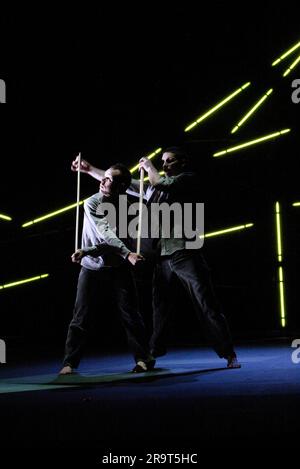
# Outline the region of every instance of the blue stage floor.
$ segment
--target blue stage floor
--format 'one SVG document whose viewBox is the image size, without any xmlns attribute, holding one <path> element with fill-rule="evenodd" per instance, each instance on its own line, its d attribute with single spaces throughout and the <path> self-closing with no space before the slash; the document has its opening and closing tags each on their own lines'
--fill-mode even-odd
<svg viewBox="0 0 300 469">
<path fill-rule="evenodd" d="M 146 445 L 156 448 L 168 448 L 170 444 L 185 447 L 206 447 L 224 444 L 235 438 L 245 446 L 259 446 L 273 441 L 292 445 L 299 429 L 300 415 L 300 364 L 293 364 L 291 357 L 293 350 L 289 343 L 271 342 L 263 344 L 247 344 L 236 347 L 242 369 L 226 369 L 226 360 L 220 360 L 211 349 L 191 347 L 170 350 L 168 355 L 157 360 L 157 369 L 151 373 L 135 375 L 128 372 L 133 365 L 131 357 L 128 353 L 92 356 L 83 360 L 78 375 L 56 379 L 60 363 L 51 360 L 19 366 L 1 365 L 0 394 L 1 420 L 4 424 L 6 445 L 41 446 L 63 447 L 67 442 L 80 442 L 80 447 L 103 448 L 107 446 Z"/>
</svg>

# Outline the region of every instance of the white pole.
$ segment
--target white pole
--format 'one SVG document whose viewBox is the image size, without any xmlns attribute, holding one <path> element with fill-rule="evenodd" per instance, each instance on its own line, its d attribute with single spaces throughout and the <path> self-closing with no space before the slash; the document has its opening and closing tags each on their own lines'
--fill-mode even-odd
<svg viewBox="0 0 300 469">
<path fill-rule="evenodd" d="M 75 237 L 75 252 L 79 249 L 79 245 L 78 241 L 79 237 L 79 221 L 80 193 L 80 177 L 81 157 L 81 153 L 79 153 L 78 158 L 78 163 L 77 182 L 77 201 L 76 210 L 76 218 Z"/>
<path fill-rule="evenodd" d="M 139 197 L 139 217 L 138 224 L 137 243 L 137 254 L 140 254 L 141 244 L 142 223 L 142 216 L 143 202 L 144 182 L 144 168 L 141 168 L 140 173 L 140 178 Z"/>
</svg>

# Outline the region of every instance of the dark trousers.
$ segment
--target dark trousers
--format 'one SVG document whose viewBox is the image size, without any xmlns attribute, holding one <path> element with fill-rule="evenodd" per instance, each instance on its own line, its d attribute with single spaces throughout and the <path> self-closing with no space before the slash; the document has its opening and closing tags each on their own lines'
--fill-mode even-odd
<svg viewBox="0 0 300 469">
<path fill-rule="evenodd" d="M 133 354 L 136 361 L 140 359 L 145 360 L 149 359 L 149 351 L 143 319 L 138 311 L 136 287 L 129 264 L 125 264 L 119 267 L 106 267 L 97 271 L 90 270 L 82 267 L 78 279 L 77 294 L 72 319 L 69 326 L 65 347 L 64 366 L 69 365 L 74 368 L 78 367 L 86 340 L 87 332 L 88 331 L 93 313 L 97 305 L 99 314 L 109 314 L 110 311 L 101 311 L 101 300 L 105 294 L 108 287 L 112 292 L 121 315 L 121 320 L 125 329 L 130 350 Z"/>
<path fill-rule="evenodd" d="M 174 287 L 173 280 L 175 276 L 181 282 L 192 301 L 197 315 L 204 329 L 205 334 L 210 340 L 216 352 L 219 356 L 224 358 L 233 353 L 233 348 L 232 341 L 228 325 L 225 317 L 222 313 L 213 290 L 211 282 L 209 269 L 202 255 L 199 251 L 191 250 L 180 250 L 169 256 L 161 256 L 155 266 L 153 285 L 153 333 L 150 343 L 151 349 L 155 351 L 165 350 L 166 332 L 166 327 L 170 311 L 172 308 L 172 286 Z M 182 314 L 184 321 L 184 310 Z"/>
</svg>

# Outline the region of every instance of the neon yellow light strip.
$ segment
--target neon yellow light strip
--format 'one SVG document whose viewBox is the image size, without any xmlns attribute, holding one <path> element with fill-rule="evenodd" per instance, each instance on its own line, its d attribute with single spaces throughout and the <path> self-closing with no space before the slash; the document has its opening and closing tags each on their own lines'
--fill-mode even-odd
<svg viewBox="0 0 300 469">
<path fill-rule="evenodd" d="M 286 77 L 294 68 L 298 63 L 300 60 L 300 56 L 298 56 L 298 57 L 290 66 L 283 74 L 283 77 Z"/>
<path fill-rule="evenodd" d="M 250 224 L 241 225 L 225 229 L 214 232 L 208 233 L 203 236 L 200 236 L 200 238 L 205 238 L 222 235 L 227 233 L 241 230 L 249 228 L 254 226 L 254 224 L 252 223 L 248 223 Z"/>
<path fill-rule="evenodd" d="M 195 121 L 193 122 L 184 129 L 185 133 L 189 131 L 196 126 L 205 119 L 215 112 L 229 101 L 239 94 L 251 84 L 251 82 L 248 82 L 228 96 L 220 102 L 215 106 L 209 110 Z"/>
<path fill-rule="evenodd" d="M 278 269 L 279 292 L 280 306 L 280 312 L 281 326 L 284 327 L 286 326 L 286 318 L 285 303 L 284 284 L 283 270 L 282 266 L 279 266 Z"/>
<path fill-rule="evenodd" d="M 149 159 L 151 159 L 162 151 L 162 148 L 159 148 L 157 149 L 153 152 L 150 154 L 146 156 Z M 136 165 L 130 169 L 131 174 L 132 173 L 136 171 L 139 167 L 139 164 Z"/>
<path fill-rule="evenodd" d="M 232 134 L 236 132 L 245 122 L 262 104 L 268 97 L 273 91 L 273 89 L 269 89 L 249 111 L 238 123 L 232 130 L 231 132 Z"/>
<path fill-rule="evenodd" d="M 278 137 L 282 135 L 291 131 L 291 129 L 284 129 L 284 130 L 276 132 L 260 138 L 253 140 L 225 150 L 223 150 L 214 154 L 213 153 L 213 157 L 218 157 L 226 154 L 232 152 L 236 151 L 243 148 L 251 146 L 264 141 Z"/>
<path fill-rule="evenodd" d="M 285 328 L 286 322 L 285 302 L 284 287 L 284 276 L 283 267 L 280 265 L 278 265 L 278 276 L 279 294 L 280 310 L 280 314 L 281 326 Z M 279 202 L 277 201 L 275 204 L 276 231 L 277 243 L 277 252 L 278 264 L 282 263 L 283 259 L 282 237 L 281 218 L 281 211 Z"/>
<path fill-rule="evenodd" d="M 289 55 L 295 50 L 300 47 L 300 42 L 299 42 L 292 47 L 292 48 L 287 51 L 272 63 L 272 66 L 274 66 L 281 62 L 281 61 Z"/>
<path fill-rule="evenodd" d="M 49 277 L 49 274 L 44 274 L 37 276 L 22 280 L 2 285 L 0 285 L 0 290 L 8 288 L 13 287 L 27 283 L 35 281 Z"/>
<path fill-rule="evenodd" d="M 0 219 L 2 219 L 8 221 L 12 221 L 12 218 L 6 215 L 2 214 L 0 214 Z"/>
<path fill-rule="evenodd" d="M 300 202 L 296 202 L 292 204 L 292 205 L 296 207 L 296 206 L 300 206 Z"/>
<path fill-rule="evenodd" d="M 282 244 L 281 225 L 281 217 L 280 206 L 279 202 L 276 202 L 275 209 L 276 219 L 276 223 L 277 243 L 277 250 L 278 262 L 282 262 L 283 258 L 282 253 Z"/>
<path fill-rule="evenodd" d="M 22 225 L 23 228 L 27 227 L 39 222 L 43 221 L 47 219 L 55 216 L 65 212 L 74 208 L 77 206 L 77 202 L 73 204 L 58 210 L 50 213 L 38 218 L 31 221 L 27 222 Z M 79 205 L 82 205 L 84 201 L 82 201 L 84 200 L 80 201 Z"/>
</svg>

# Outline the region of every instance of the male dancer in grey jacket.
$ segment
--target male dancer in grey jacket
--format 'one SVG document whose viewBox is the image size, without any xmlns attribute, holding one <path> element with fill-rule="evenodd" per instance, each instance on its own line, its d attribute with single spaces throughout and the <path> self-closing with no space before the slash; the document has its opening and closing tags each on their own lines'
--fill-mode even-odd
<svg viewBox="0 0 300 469">
<path fill-rule="evenodd" d="M 82 248 L 76 251 L 72 256 L 72 262 L 81 263 L 81 269 L 78 280 L 77 293 L 72 319 L 69 326 L 65 347 L 65 354 L 60 375 L 71 374 L 78 366 L 82 356 L 88 328 L 95 305 L 95 300 L 101 298 L 107 287 L 112 288 L 121 316 L 122 322 L 126 332 L 129 346 L 134 356 L 136 364 L 132 372 L 144 372 L 153 369 L 155 362 L 149 351 L 143 319 L 138 311 L 136 288 L 130 264 L 134 265 L 143 261 L 143 257 L 131 251 L 119 237 L 117 231 L 111 227 L 101 207 L 108 203 L 118 210 L 120 194 L 125 193 L 131 182 L 131 175 L 129 171 L 124 165 L 117 163 L 105 171 L 101 180 L 99 193 L 92 196 L 84 202 L 84 220 L 82 236 Z"/>
</svg>

